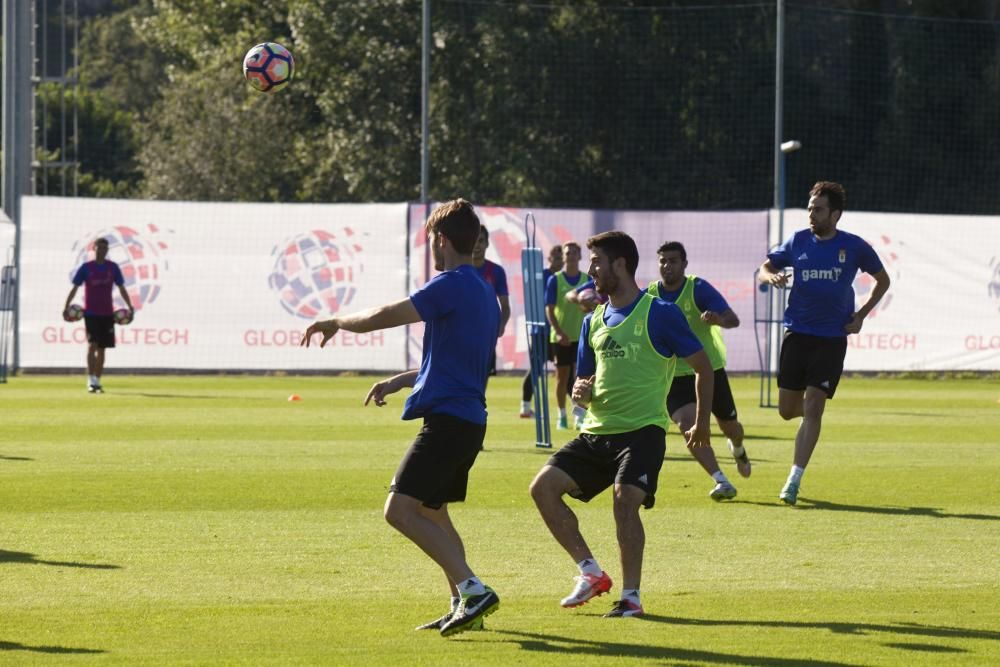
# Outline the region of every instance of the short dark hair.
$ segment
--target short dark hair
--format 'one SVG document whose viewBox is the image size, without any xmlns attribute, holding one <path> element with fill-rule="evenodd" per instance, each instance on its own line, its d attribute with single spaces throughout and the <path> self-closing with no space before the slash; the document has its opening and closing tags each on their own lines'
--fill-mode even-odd
<svg viewBox="0 0 1000 667">
<path fill-rule="evenodd" d="M 587 248 L 591 250 L 598 248 L 608 256 L 610 263 L 619 258 L 625 258 L 627 272 L 634 278 L 638 266 L 639 256 L 636 244 L 630 236 L 623 232 L 615 230 L 601 233 L 589 238 L 587 242 Z"/>
<path fill-rule="evenodd" d="M 671 251 L 679 252 L 682 261 L 687 262 L 686 251 L 682 243 L 675 241 L 664 242 L 658 249 L 656 253 L 661 254 Z"/>
<path fill-rule="evenodd" d="M 109 245 L 109 242 L 107 238 L 103 237 L 98 237 L 94 242 L 94 246 L 101 245 Z"/>
<path fill-rule="evenodd" d="M 480 232 L 481 223 L 473 208 L 472 204 L 461 198 L 440 204 L 428 217 L 424 227 L 427 233 L 436 233 L 448 238 L 457 252 L 464 255 L 471 254 Z"/>
<path fill-rule="evenodd" d="M 479 235 L 484 236 L 488 245 L 489 239 L 489 231 L 484 224 L 480 224 Z"/>
<path fill-rule="evenodd" d="M 826 196 L 831 211 L 844 211 L 846 203 L 846 191 L 843 185 L 839 183 L 830 181 L 817 181 L 809 192 L 810 197 Z"/>
</svg>

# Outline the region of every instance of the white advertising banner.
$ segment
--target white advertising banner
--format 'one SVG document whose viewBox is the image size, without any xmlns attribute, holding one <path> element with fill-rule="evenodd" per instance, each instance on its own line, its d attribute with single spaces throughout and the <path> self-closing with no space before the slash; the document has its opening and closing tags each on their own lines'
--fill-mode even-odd
<svg viewBox="0 0 1000 667">
<path fill-rule="evenodd" d="M 405 367 L 405 328 L 363 334 L 339 333 L 324 349 L 299 348 L 302 333 L 311 322 L 405 298 L 406 294 L 407 204 L 240 204 L 27 197 L 23 199 L 20 296 L 20 366 L 27 368 L 67 368 L 84 366 L 86 338 L 83 322 L 65 323 L 60 315 L 76 269 L 93 257 L 92 241 L 100 236 L 110 240 L 109 258 L 120 265 L 136 315 L 131 325 L 117 327 L 117 347 L 108 353 L 108 367 L 147 369 L 290 370 L 395 370 Z M 83 305 L 82 287 L 74 301 Z M 116 308 L 122 303 L 115 289 Z"/>
<path fill-rule="evenodd" d="M 865 238 L 877 251 L 892 281 L 888 292 L 865 322 L 861 333 L 849 336 L 845 370 L 857 371 L 946 371 L 953 370 L 1000 371 L 1000 216 L 950 216 L 846 211 L 838 227 Z M 805 210 L 785 211 L 785 236 L 808 225 Z M 854 284 L 857 306 L 864 304 L 875 282 L 862 272 Z"/>
</svg>

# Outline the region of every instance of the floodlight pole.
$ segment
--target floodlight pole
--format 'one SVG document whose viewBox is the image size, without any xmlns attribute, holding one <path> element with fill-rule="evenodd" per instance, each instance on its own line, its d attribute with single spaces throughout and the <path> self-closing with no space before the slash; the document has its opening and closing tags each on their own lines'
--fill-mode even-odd
<svg viewBox="0 0 1000 667">
<path fill-rule="evenodd" d="M 21 237 L 21 196 L 33 193 L 32 157 L 34 136 L 32 116 L 33 93 L 32 86 L 33 48 L 31 5 L 23 0 L 3 0 L 3 78 L 2 85 L 3 173 L 0 193 L 3 209 L 15 226 L 14 263 L 19 267 Z M 14 321 L 13 369 L 17 369 L 20 363 L 19 302 L 15 296 Z"/>
<path fill-rule="evenodd" d="M 783 70 L 785 31 L 785 5 L 784 0 L 776 0 L 776 16 L 777 14 L 775 61 L 775 110 L 773 152 L 773 167 L 774 171 L 773 190 L 773 208 L 780 209 L 781 204 L 781 166 L 782 160 L 781 145 L 783 130 Z"/>
<path fill-rule="evenodd" d="M 429 148 L 429 90 L 430 68 L 431 16 L 431 0 L 423 0 L 422 19 L 422 34 L 421 85 L 421 186 L 420 201 L 426 206 L 429 200 L 429 169 L 430 165 Z"/>
<path fill-rule="evenodd" d="M 777 207 L 778 209 L 778 242 L 784 241 L 784 211 L 786 206 L 787 186 L 787 170 L 786 163 L 787 155 L 800 149 L 802 143 L 794 139 L 780 143 L 779 150 L 779 199 Z"/>
</svg>

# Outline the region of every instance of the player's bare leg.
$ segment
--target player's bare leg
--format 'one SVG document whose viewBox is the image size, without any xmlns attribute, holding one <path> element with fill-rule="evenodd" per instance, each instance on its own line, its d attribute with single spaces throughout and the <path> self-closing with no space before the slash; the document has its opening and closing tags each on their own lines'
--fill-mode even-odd
<svg viewBox="0 0 1000 667">
<path fill-rule="evenodd" d="M 614 501 L 613 505 L 623 576 L 622 596 L 606 617 L 623 617 L 638 616 L 643 613 L 639 595 L 645 540 L 644 528 L 638 512 L 646 496 L 646 492 L 641 488 L 628 484 L 616 484 L 614 488 Z"/>
<path fill-rule="evenodd" d="M 570 377 L 573 369 L 572 366 L 556 366 L 557 377 L 556 398 L 559 414 L 557 425 L 557 429 L 567 429 L 568 427 L 566 408 L 567 396 L 571 388 L 571 381 Z"/>
<path fill-rule="evenodd" d="M 716 419 L 718 425 L 720 429 L 726 437 L 729 448 L 737 465 L 738 472 L 743 477 L 749 477 L 751 473 L 751 464 L 748 455 L 743 446 L 744 434 L 744 429 L 741 423 L 737 419 L 727 420 Z"/>
<path fill-rule="evenodd" d="M 451 521 L 448 511 L 447 504 L 436 510 L 421 504 L 419 509 L 422 514 L 435 523 L 446 533 L 451 535 L 453 540 L 458 544 L 462 558 L 465 559 L 464 544 Z M 440 630 L 456 611 L 460 600 L 457 590 L 459 584 L 445 573 L 450 603 L 449 611 L 440 618 L 417 627 L 418 630 Z"/>
<path fill-rule="evenodd" d="M 686 447 L 690 453 L 710 477 L 716 482 L 709 495 L 711 499 L 718 501 L 734 498 L 737 494 L 736 489 L 722 472 L 713 449 L 710 445 L 706 447 Z M 680 432 L 685 433 L 694 425 L 696 417 L 696 403 L 689 403 L 676 410 L 670 417 L 677 424 Z"/>
<path fill-rule="evenodd" d="M 790 505 L 796 504 L 802 476 L 819 439 L 827 396 L 825 391 L 817 387 L 810 386 L 803 392 L 781 389 L 779 395 L 779 413 L 786 420 L 801 416 L 802 420 L 797 431 L 795 441 L 795 450 L 792 469 L 778 499 Z"/>
<path fill-rule="evenodd" d="M 608 592 L 612 586 L 611 578 L 600 569 L 580 531 L 577 517 L 563 500 L 565 495 L 578 491 L 577 485 L 567 473 L 555 467 L 546 465 L 538 473 L 530 486 L 530 493 L 544 521 L 555 539 L 576 562 L 581 572 L 571 593 L 560 601 L 561 606 L 568 608 L 577 607 L 600 595 Z"/>
</svg>

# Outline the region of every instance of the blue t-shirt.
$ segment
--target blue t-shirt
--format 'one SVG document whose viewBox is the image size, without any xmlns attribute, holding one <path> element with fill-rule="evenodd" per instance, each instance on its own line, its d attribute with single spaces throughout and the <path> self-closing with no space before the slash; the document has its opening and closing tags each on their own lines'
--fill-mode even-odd
<svg viewBox="0 0 1000 667">
<path fill-rule="evenodd" d="M 674 304 L 656 298 L 650 308 L 647 325 L 648 334 L 655 349 L 662 355 L 668 357 L 676 354 L 680 359 L 689 356 L 704 348 L 691 329 L 681 309 Z M 578 377 L 590 377 L 596 373 L 596 356 L 589 339 L 589 333 L 592 313 L 585 315 L 581 331 L 576 364 Z M 645 293 L 641 293 L 634 301 L 624 308 L 616 309 L 609 302 L 604 309 L 604 323 L 609 326 L 616 326 L 629 316 Z"/>
<path fill-rule="evenodd" d="M 883 270 L 883 265 L 874 249 L 860 237 L 839 229 L 832 239 L 820 240 L 807 228 L 795 233 L 767 256 L 774 269 L 793 268 L 793 280 L 784 318 L 784 325 L 789 331 L 823 337 L 846 337 L 845 327 L 855 312 L 855 298 L 853 283 L 859 269 L 872 275 Z"/>
<path fill-rule="evenodd" d="M 494 288 L 496 296 L 508 296 L 509 292 L 507 282 L 506 272 L 501 266 L 489 260 L 484 260 L 483 265 L 478 268 L 479 275 L 489 284 Z"/>
<path fill-rule="evenodd" d="M 483 280 L 473 266 L 467 264 L 439 274 L 409 297 L 425 324 L 422 360 L 413 389 L 406 401 L 402 419 L 416 419 L 432 414 L 447 414 L 478 424 L 486 424 L 485 390 L 492 353 L 496 343 L 500 312 L 494 288 Z"/>
<path fill-rule="evenodd" d="M 695 277 L 693 292 L 694 303 L 698 310 L 702 312 L 710 311 L 720 313 L 732 309 L 724 297 L 709 283 L 703 279 Z M 684 283 L 678 290 L 666 291 L 661 280 L 657 285 L 659 297 L 663 300 L 674 304 L 684 288 Z"/>
<path fill-rule="evenodd" d="M 546 282 L 545 293 L 545 305 L 556 305 L 557 301 L 558 278 L 557 274 L 552 274 Z M 561 272 L 569 285 L 576 286 L 585 274 L 580 271 L 576 276 L 572 277 L 564 272 Z"/>
</svg>

